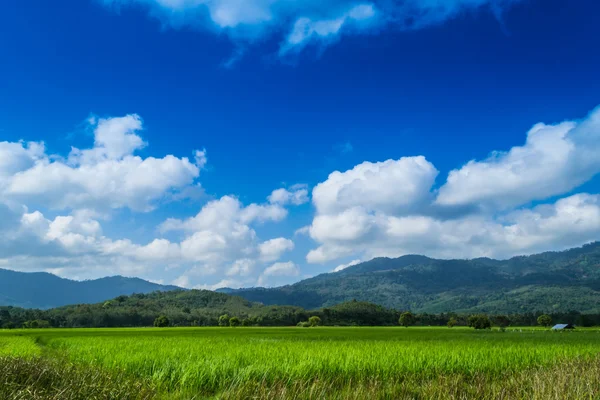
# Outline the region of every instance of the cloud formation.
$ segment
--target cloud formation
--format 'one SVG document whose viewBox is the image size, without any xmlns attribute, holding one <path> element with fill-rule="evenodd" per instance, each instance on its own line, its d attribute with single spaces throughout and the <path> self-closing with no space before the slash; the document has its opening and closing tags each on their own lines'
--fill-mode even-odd
<svg viewBox="0 0 600 400">
<path fill-rule="evenodd" d="M 367 259 L 379 256 L 397 256 L 414 253 L 447 258 L 481 257 L 508 257 L 514 255 L 569 247 L 600 239 L 600 197 L 596 194 L 579 193 L 531 208 L 521 208 L 533 201 L 541 201 L 568 193 L 589 180 L 600 172 L 600 107 L 580 121 L 568 121 L 553 125 L 537 124 L 527 134 L 526 145 L 495 153 L 483 161 L 471 161 L 459 169 L 450 172 L 445 183 L 437 190 L 434 184 L 438 170 L 423 157 L 406 157 L 381 163 L 363 163 L 346 172 L 335 172 L 313 189 L 312 198 L 316 212 L 308 234 L 320 245 L 309 252 L 306 258 L 309 263 L 325 263 L 348 257 Z"/>
<path fill-rule="evenodd" d="M 499 208 L 507 208 L 524 204 L 534 200 L 540 200 L 567 192 L 587 181 L 600 171 L 600 142 L 598 138 L 600 129 L 600 107 L 582 121 L 568 121 L 555 125 L 537 124 L 528 132 L 525 145 L 513 148 L 506 152 L 495 152 L 484 161 L 471 161 L 459 169 L 451 171 L 445 185 L 440 189 L 437 203 L 443 205 L 464 205 L 475 204 L 486 207 Z"/>
<path fill-rule="evenodd" d="M 363 260 L 381 256 L 392 257 L 417 253 L 440 258 L 505 257 L 577 246 L 600 238 L 600 193 L 573 192 L 600 172 L 600 109 L 595 109 L 585 119 L 554 124 L 537 124 L 527 133 L 525 144 L 494 153 L 481 161 L 471 161 L 449 173 L 441 182 L 437 168 L 423 156 L 403 157 L 393 160 L 361 163 L 346 171 L 334 171 L 310 193 L 306 184 L 273 190 L 263 201 L 245 204 L 232 193 L 199 204 L 195 215 L 179 218 L 162 217 L 150 240 L 137 240 L 134 231 L 120 232 L 121 237 L 110 237 L 110 225 L 114 210 L 126 208 L 133 214 L 144 214 L 163 205 L 163 200 L 177 201 L 198 184 L 199 175 L 207 160 L 205 151 L 191 151 L 192 159 L 169 155 L 159 158 L 138 155 L 151 144 L 142 139 L 143 123 L 138 115 L 91 120 L 95 143 L 88 148 L 73 149 L 64 157 L 48 154 L 43 142 L 0 142 L 0 266 L 21 270 L 44 270 L 72 278 L 83 279 L 118 274 L 148 278 L 196 288 L 271 286 L 291 283 L 307 273 L 296 255 L 308 238 L 292 235 L 295 229 L 315 242 L 305 261 L 324 265 L 323 271 L 340 271 Z M 311 220 L 285 226 L 286 232 L 275 231 L 273 225 L 283 222 L 294 208 L 312 200 L 314 211 L 310 225 L 297 229 Z"/>
<path fill-rule="evenodd" d="M 206 161 L 206 152 L 195 150 L 193 162 L 186 157 L 179 158 L 171 155 L 160 158 L 149 157 L 143 158 L 134 154 L 148 144 L 138 135 L 143 128 L 141 118 L 135 114 L 123 117 L 92 120 L 89 125 L 94 131 L 94 143 L 91 148 L 83 149 L 72 148 L 67 158 L 47 154 L 44 143 L 28 142 L 0 142 L 0 194 L 3 198 L 23 202 L 33 202 L 57 210 L 79 209 L 83 208 L 99 210 L 127 208 L 137 211 L 151 211 L 160 200 L 182 192 L 194 183 Z"/>
<path fill-rule="evenodd" d="M 321 1 L 315 0 L 98 0 L 114 10 L 124 6 L 140 6 L 167 25 L 175 28 L 190 27 L 229 35 L 234 41 L 247 43 L 268 37 L 280 38 L 279 54 L 283 56 L 292 51 L 299 51 L 310 43 L 319 43 L 323 45 L 333 42 L 345 34 L 367 34 L 373 32 L 373 28 L 418 29 L 443 22 L 463 12 L 474 11 L 486 8 L 496 13 L 508 6 L 521 0 L 439 0 L 433 1 L 411 0 L 374 0 L 370 1 L 342 0 Z"/>
</svg>

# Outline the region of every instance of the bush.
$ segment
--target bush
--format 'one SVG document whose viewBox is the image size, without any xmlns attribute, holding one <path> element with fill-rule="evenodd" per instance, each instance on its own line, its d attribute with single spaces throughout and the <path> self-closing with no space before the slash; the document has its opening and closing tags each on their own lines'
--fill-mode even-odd
<svg viewBox="0 0 600 400">
<path fill-rule="evenodd" d="M 229 326 L 231 327 L 235 327 L 240 326 L 241 322 L 239 318 L 234 316 L 235 317 L 230 318 L 229 321 Z"/>
<path fill-rule="evenodd" d="M 320 317 L 316 316 L 313 316 L 309 318 L 308 322 L 311 327 L 315 327 L 320 325 L 321 323 L 321 321 Z"/>
<path fill-rule="evenodd" d="M 35 329 L 50 328 L 51 326 L 49 322 L 44 320 L 33 320 L 31 321 L 26 321 L 22 326 L 26 329 Z"/>
<path fill-rule="evenodd" d="M 488 316 L 484 314 L 480 314 L 478 315 L 473 315 L 468 318 L 469 326 L 477 330 L 488 329 L 490 329 L 492 324 Z"/>
<path fill-rule="evenodd" d="M 545 314 L 538 316 L 537 321 L 538 325 L 545 326 L 543 327 L 548 327 L 552 325 L 552 319 L 549 315 Z"/>
<path fill-rule="evenodd" d="M 230 318 L 228 314 L 223 314 L 225 315 L 221 315 L 218 320 L 218 325 L 222 327 L 230 325 L 229 324 L 229 322 Z"/>
<path fill-rule="evenodd" d="M 450 318 L 450 319 L 447 324 L 448 327 L 451 328 L 452 328 L 458 324 L 458 321 L 454 318 Z"/>
<path fill-rule="evenodd" d="M 311 327 L 310 323 L 306 321 L 302 321 L 297 324 L 297 327 L 302 327 L 306 328 Z"/>
<path fill-rule="evenodd" d="M 169 319 L 165 316 L 163 315 L 161 316 L 160 316 L 154 320 L 154 327 L 160 327 L 160 328 L 164 327 L 168 327 L 170 323 Z"/>
</svg>

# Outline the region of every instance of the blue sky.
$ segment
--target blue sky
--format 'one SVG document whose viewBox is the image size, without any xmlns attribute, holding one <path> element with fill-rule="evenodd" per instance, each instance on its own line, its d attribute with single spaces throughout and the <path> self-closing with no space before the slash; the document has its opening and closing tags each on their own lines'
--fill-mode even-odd
<svg viewBox="0 0 600 400">
<path fill-rule="evenodd" d="M 600 78 L 600 52 L 594 51 L 600 32 L 598 3 L 591 0 L 484 0 L 388 1 L 186 0 L 29 0 L 0 4 L 0 202 L 1 266 L 25 271 L 45 270 L 76 279 L 122 274 L 193 287 L 279 285 L 372 257 L 419 253 L 440 257 L 504 257 L 580 245 L 600 238 L 600 155 Z"/>
</svg>

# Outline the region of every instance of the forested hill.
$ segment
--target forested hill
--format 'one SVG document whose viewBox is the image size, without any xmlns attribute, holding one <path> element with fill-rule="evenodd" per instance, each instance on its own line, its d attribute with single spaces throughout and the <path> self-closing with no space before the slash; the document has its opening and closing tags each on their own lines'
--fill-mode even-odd
<svg viewBox="0 0 600 400">
<path fill-rule="evenodd" d="M 0 306 L 0 329 L 26 328 L 133 327 L 146 327 L 157 325 L 158 320 L 163 322 L 160 326 L 298 326 L 305 326 L 308 319 L 314 316 L 319 317 L 323 325 L 336 326 L 391 326 L 398 325 L 401 310 L 396 310 L 369 303 L 354 300 L 318 310 L 306 310 L 301 307 L 265 305 L 248 301 L 240 297 L 204 290 L 169 291 L 124 296 L 98 303 L 73 305 L 44 310 Z M 460 325 L 468 325 L 468 314 L 417 314 L 413 322 L 418 325 L 429 326 L 446 326 L 452 318 Z M 553 320 L 585 326 L 600 325 L 600 314 L 592 315 L 584 315 L 576 312 L 560 313 L 555 312 L 550 314 Z M 493 322 L 499 325 L 505 320 L 516 326 L 536 325 L 539 313 L 522 313 L 505 316 L 490 316 Z"/>
<path fill-rule="evenodd" d="M 135 293 L 148 293 L 156 291 L 167 291 L 181 289 L 174 286 L 166 286 L 153 283 L 137 278 L 127 278 L 118 276 L 80 282 L 61 278 L 48 273 L 26 273 L 0 269 L 0 305 L 44 309 L 71 304 L 88 303 L 94 303 L 117 297 L 121 295 L 129 295 Z"/>
<path fill-rule="evenodd" d="M 600 313 L 600 241 L 582 247 L 560 252 L 551 252 L 502 260 L 484 258 L 469 260 L 439 260 L 421 256 L 410 255 L 395 259 L 379 258 L 350 267 L 340 272 L 325 274 L 287 286 L 270 289 L 257 288 L 236 290 L 226 289 L 226 293 L 232 293 L 250 300 L 267 304 L 289 304 L 311 309 L 326 307 L 354 299 L 371 302 L 397 309 L 409 309 L 416 312 L 459 312 L 516 313 L 541 311 L 550 312 L 567 312 L 573 310 L 586 313 Z"/>
</svg>

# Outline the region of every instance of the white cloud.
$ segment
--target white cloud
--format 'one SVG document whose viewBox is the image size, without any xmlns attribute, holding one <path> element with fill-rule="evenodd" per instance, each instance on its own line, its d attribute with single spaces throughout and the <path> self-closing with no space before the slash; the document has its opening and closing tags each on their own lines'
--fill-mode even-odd
<svg viewBox="0 0 600 400">
<path fill-rule="evenodd" d="M 144 158 L 131 154 L 147 146 L 137 133 L 142 126 L 140 117 L 133 115 L 118 119 L 94 119 L 95 143 L 90 149 L 72 150 L 69 157 L 48 155 L 43 143 L 23 142 L 0 142 L 0 265 L 21 270 L 47 270 L 72 278 L 84 279 L 117 274 L 176 282 L 181 286 L 204 288 L 287 285 L 303 276 L 296 261 L 278 262 L 295 244 L 280 232 L 267 238 L 259 237 L 288 215 L 287 207 L 306 202 L 309 196 L 307 186 L 298 185 L 273 191 L 263 203 L 244 204 L 233 194 L 209 201 L 191 218 L 166 219 L 159 227 L 157 236 L 137 242 L 133 231 L 124 231 L 115 239 L 105 232 L 113 232 L 110 208 L 128 207 L 135 213 L 161 205 L 162 198 L 200 184 L 195 179 L 206 162 L 205 150 L 194 152 L 194 163 L 182 157 Z M 363 259 L 418 253 L 440 258 L 501 257 L 574 247 L 600 238 L 600 194 L 572 193 L 573 189 L 599 172 L 600 116 L 598 109 L 585 120 L 554 125 L 538 125 L 529 134 L 525 145 L 451 172 L 446 183 L 436 190 L 437 169 L 423 156 L 407 157 L 381 162 L 364 162 L 345 172 L 333 171 L 325 181 L 313 187 L 312 200 L 316 212 L 310 226 L 297 230 L 310 236 L 318 244 L 305 256 L 309 263 L 328 263 L 327 270 L 338 271 Z M 168 165 L 185 179 L 165 179 L 160 170 Z M 127 180 L 131 165 L 145 165 L 145 173 Z M 29 182 L 34 171 L 44 178 L 36 187 Z M 534 207 L 525 204 L 534 199 L 542 200 Z M 61 189 L 46 188 L 46 180 Z M 37 207 L 39 203 L 50 205 L 50 209 Z M 496 179 L 499 169 L 505 179 Z M 21 192 L 10 191 L 21 184 Z M 517 168 L 520 175 L 510 175 Z"/>
<path fill-rule="evenodd" d="M 600 238 L 599 195 L 581 193 L 531 208 L 514 209 L 533 200 L 544 200 L 567 193 L 589 180 L 600 171 L 600 109 L 596 109 L 585 120 L 554 125 L 537 124 L 528 134 L 526 146 L 512 148 L 509 153 L 495 153 L 486 161 L 469 163 L 459 170 L 452 171 L 434 199 L 434 183 L 437 171 L 424 157 L 412 157 L 378 163 L 363 163 L 346 172 L 335 172 L 314 188 L 312 198 L 317 212 L 309 229 L 310 235 L 319 245 L 308 253 L 306 258 L 309 263 L 326 263 L 342 258 L 359 256 L 363 259 L 418 253 L 443 258 L 458 258 L 486 256 L 503 258 L 515 255 L 577 246 Z"/>
<path fill-rule="evenodd" d="M 355 30 L 365 29 L 365 22 L 373 19 L 376 15 L 376 10 L 374 5 L 369 3 L 355 5 L 347 11 L 331 19 L 312 19 L 308 17 L 302 17 L 296 20 L 291 32 L 288 36 L 285 43 L 280 50 L 280 55 L 283 55 L 292 50 L 299 50 L 311 41 L 320 41 L 326 43 L 338 38 L 342 31 L 352 25 Z"/>
<path fill-rule="evenodd" d="M 531 209 L 524 209 L 493 217 L 478 214 L 447 220 L 426 216 L 383 217 L 375 222 L 371 236 L 362 236 L 352 241 L 342 240 L 327 240 L 308 254 L 307 261 L 315 263 L 324 263 L 340 258 L 359 254 L 365 259 L 384 256 L 393 257 L 409 254 L 423 254 L 434 257 L 445 258 L 466 258 L 485 257 L 504 258 L 517 255 L 568 248 L 600 239 L 600 195 L 578 194 L 559 200 L 554 203 L 544 204 Z"/>
<path fill-rule="evenodd" d="M 295 263 L 291 262 L 279 262 L 281 263 L 276 263 L 269 267 L 265 269 L 259 278 L 257 282 L 257 286 L 264 286 L 266 285 L 273 286 L 289 280 L 291 278 L 299 276 L 300 272 L 298 268 Z"/>
<path fill-rule="evenodd" d="M 536 124 L 528 133 L 526 145 L 514 148 L 507 152 L 496 152 L 484 161 L 471 161 L 461 168 L 450 172 L 447 183 L 440 189 L 437 203 L 443 205 L 458 205 L 475 204 L 479 206 L 497 208 L 507 208 L 565 193 L 587 181 L 600 171 L 600 107 L 581 122 L 570 121 L 555 125 Z"/>
<path fill-rule="evenodd" d="M 421 206 L 430 195 L 430 190 L 438 173 L 434 166 L 423 157 L 405 157 L 398 160 L 389 160 L 377 163 L 365 162 L 346 172 L 332 172 L 326 181 L 316 186 L 313 191 L 313 202 L 320 214 L 330 214 L 355 207 L 363 207 L 367 212 L 383 211 L 392 213 Z"/>
<path fill-rule="evenodd" d="M 346 264 L 342 264 L 336 267 L 332 272 L 339 272 L 347 268 L 361 263 L 362 261 L 358 259 L 356 259 Z"/>
<path fill-rule="evenodd" d="M 292 50 L 302 49 L 309 42 L 331 43 L 346 32 L 367 34 L 372 32 L 372 25 L 382 28 L 389 27 L 406 30 L 417 29 L 434 24 L 441 23 L 465 10 L 477 10 L 485 6 L 496 11 L 503 7 L 522 0 L 442 0 L 430 1 L 414 0 L 379 2 L 362 2 L 355 0 L 334 0 L 328 1 L 310 0 L 115 0 L 102 0 L 107 5 L 113 7 L 128 5 L 140 5 L 149 10 L 150 14 L 174 28 L 190 27 L 226 34 L 237 43 L 247 43 L 270 37 L 284 37 L 279 52 L 282 56 Z"/>
<path fill-rule="evenodd" d="M 147 145 L 137 133 L 143 128 L 141 118 L 135 114 L 123 117 L 94 120 L 94 147 L 82 150 L 73 148 L 66 160 L 46 154 L 43 143 L 0 143 L 0 155 L 6 155 L 7 162 L 0 161 L 0 196 L 20 202 L 42 204 L 53 209 L 64 210 L 85 208 L 101 210 L 127 208 L 137 211 L 148 211 L 156 207 L 157 202 L 174 193 L 180 192 L 190 187 L 199 175 L 199 165 L 190 162 L 188 158 L 180 158 L 170 155 L 160 158 L 135 156 L 134 152 Z M 205 162 L 205 157 L 199 160 Z"/>
<path fill-rule="evenodd" d="M 289 189 L 281 188 L 273 191 L 269 197 L 268 196 L 268 201 L 272 204 L 286 205 L 290 204 L 295 205 L 301 205 L 306 203 L 309 201 L 308 190 L 305 185 L 296 185 Z"/>
<path fill-rule="evenodd" d="M 169 219 L 160 226 L 161 232 L 177 231 L 175 230 L 198 232 L 196 231 L 212 230 L 224 233 L 232 231 L 240 230 L 239 226 L 249 224 L 254 222 L 281 221 L 287 216 L 287 210 L 279 205 L 261 205 L 253 203 L 245 207 L 237 198 L 228 195 L 216 200 L 211 201 L 205 205 L 197 215 L 191 218 L 185 220 L 173 219 Z"/>
<path fill-rule="evenodd" d="M 138 135 L 143 127 L 142 118 L 134 114 L 123 117 L 102 119 L 94 117 L 88 119 L 94 134 L 94 146 L 84 149 L 72 148 L 67 157 L 47 154 L 43 143 L 27 142 L 0 142 L 0 263 L 21 270 L 37 270 L 41 268 L 72 278 L 85 279 L 117 274 L 134 275 L 156 280 L 164 274 L 178 274 L 177 284 L 192 288 L 209 279 L 229 276 L 231 283 L 254 284 L 258 276 L 254 272 L 293 248 L 293 242 L 283 238 L 261 241 L 253 226 L 283 220 L 288 212 L 283 205 L 303 202 L 307 192 L 305 187 L 294 186 L 290 188 L 288 200 L 244 205 L 234 195 L 207 202 L 194 217 L 182 219 L 166 219 L 159 227 L 159 231 L 170 236 L 153 238 L 144 244 L 132 241 L 133 231 L 122 232 L 123 238 L 115 239 L 105 236 L 100 220 L 107 224 L 113 223 L 111 209 L 129 208 L 134 212 L 145 212 L 161 205 L 161 199 L 177 201 L 198 190 L 200 184 L 195 181 L 207 161 L 205 149 L 192 152 L 194 161 L 169 155 L 162 158 L 143 158 L 133 154 L 149 145 Z"/>
<path fill-rule="evenodd" d="M 262 243 L 259 246 L 259 252 L 262 260 L 268 262 L 276 261 L 286 252 L 294 249 L 294 244 L 291 240 L 284 238 L 275 238 Z"/>
</svg>

